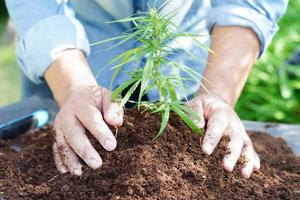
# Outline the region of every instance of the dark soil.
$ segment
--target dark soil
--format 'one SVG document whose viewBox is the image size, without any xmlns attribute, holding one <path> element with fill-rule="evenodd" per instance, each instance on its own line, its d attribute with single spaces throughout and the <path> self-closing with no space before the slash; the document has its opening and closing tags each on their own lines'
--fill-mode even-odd
<svg viewBox="0 0 300 200">
<path fill-rule="evenodd" d="M 254 173 L 250 179 L 242 178 L 237 166 L 233 173 L 227 173 L 222 169 L 221 162 L 226 151 L 226 143 L 224 139 L 212 156 L 207 156 L 200 151 L 200 138 L 194 134 L 176 117 L 172 117 L 165 133 L 161 138 L 154 142 L 152 140 L 159 127 L 159 117 L 147 113 L 141 114 L 135 110 L 126 111 L 124 126 L 117 130 L 118 146 L 114 152 L 105 152 L 94 140 L 94 145 L 100 153 L 104 161 L 102 169 L 94 170 L 85 167 L 83 176 L 79 177 L 68 174 L 60 175 L 56 169 L 53 161 L 51 147 L 52 133 L 51 129 L 43 129 L 9 141 L 0 141 L 0 199 L 117 199 L 251 199 L 300 199 L 300 157 L 295 156 L 282 139 L 277 139 L 263 133 L 249 133 L 261 158 L 262 166 L 260 171 Z"/>
</svg>

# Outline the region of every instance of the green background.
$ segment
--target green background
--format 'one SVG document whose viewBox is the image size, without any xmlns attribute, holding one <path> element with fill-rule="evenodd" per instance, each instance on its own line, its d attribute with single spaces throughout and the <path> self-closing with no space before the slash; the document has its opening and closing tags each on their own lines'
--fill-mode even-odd
<svg viewBox="0 0 300 200">
<path fill-rule="evenodd" d="M 279 23 L 280 29 L 273 40 L 272 44 L 254 67 L 247 82 L 244 90 L 237 104 L 236 109 L 240 117 L 244 119 L 259 121 L 267 121 L 289 123 L 300 123 L 300 66 L 292 66 L 285 64 L 285 60 L 290 57 L 297 47 L 300 46 L 300 0 L 290 0 L 287 12 Z M 20 86 L 19 73 L 15 56 L 15 48 L 14 44 L 6 45 L 0 43 L 0 106 L 6 105 L 20 100 Z M 3 2 L 1 0 L 0 11 L 0 39 L 3 34 L 6 26 L 7 16 Z"/>
</svg>

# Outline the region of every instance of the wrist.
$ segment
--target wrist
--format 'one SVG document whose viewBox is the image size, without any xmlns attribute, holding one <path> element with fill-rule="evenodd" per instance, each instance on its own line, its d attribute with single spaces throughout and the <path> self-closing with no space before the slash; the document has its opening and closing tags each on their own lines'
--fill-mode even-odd
<svg viewBox="0 0 300 200">
<path fill-rule="evenodd" d="M 222 101 L 227 104 L 228 104 L 226 99 L 221 96 L 218 94 L 209 90 L 210 91 L 203 89 L 199 89 L 197 93 L 197 96 L 204 97 L 209 97 L 218 99 Z"/>
<path fill-rule="evenodd" d="M 77 49 L 69 49 L 62 52 L 57 58 L 49 67 L 45 73 L 45 78 L 52 92 L 55 99 L 59 106 L 61 106 L 67 100 L 71 93 L 83 87 L 97 85 L 97 83 L 82 52 Z"/>
<path fill-rule="evenodd" d="M 235 98 L 235 92 L 231 89 L 229 88 L 225 89 L 221 89 L 216 86 L 214 87 L 206 87 L 205 89 L 201 87 L 200 88 L 197 93 L 198 96 L 210 96 L 218 99 L 222 101 L 232 107 L 234 107 L 235 104 L 237 100 L 237 98 Z"/>
<path fill-rule="evenodd" d="M 228 27 L 219 27 L 215 26 L 211 35 L 215 35 L 212 39 L 210 47 L 215 54 L 210 53 L 208 57 L 207 65 L 204 72 L 204 76 L 207 81 L 203 81 L 204 84 L 209 92 L 224 100 L 226 103 L 232 107 L 236 104 L 251 69 L 257 58 L 259 50 L 259 42 L 254 32 L 252 32 L 249 28 L 235 27 L 236 26 Z M 202 88 L 200 88 L 199 93 L 208 93 Z"/>
</svg>

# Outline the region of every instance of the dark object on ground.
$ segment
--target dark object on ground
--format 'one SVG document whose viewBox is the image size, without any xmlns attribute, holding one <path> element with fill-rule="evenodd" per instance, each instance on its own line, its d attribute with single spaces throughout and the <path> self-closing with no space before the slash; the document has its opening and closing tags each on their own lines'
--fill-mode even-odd
<svg viewBox="0 0 300 200">
<path fill-rule="evenodd" d="M 0 107 L 0 138 L 12 138 L 24 133 L 27 131 L 37 127 L 43 126 L 47 123 L 53 121 L 56 114 L 58 110 L 56 103 L 51 99 L 43 98 L 37 96 L 33 96 L 16 103 L 12 104 L 8 106 Z"/>
<path fill-rule="evenodd" d="M 93 141 L 104 161 L 102 168 L 98 170 L 93 170 L 85 167 L 84 174 L 80 178 L 69 174 L 60 175 L 56 169 L 52 158 L 50 129 L 43 129 L 38 132 L 32 133 L 10 141 L 6 144 L 0 141 L 0 198 L 9 199 L 127 199 L 256 199 L 300 199 L 300 157 L 295 156 L 282 139 L 277 139 L 263 133 L 250 133 L 256 149 L 260 155 L 262 162 L 261 170 L 253 174 L 251 178 L 247 180 L 241 177 L 239 170 L 235 169 L 233 173 L 227 173 L 222 169 L 221 162 L 226 151 L 225 140 L 222 141 L 215 153 L 211 156 L 206 156 L 201 152 L 199 142 L 200 138 L 191 132 L 178 117 L 172 116 L 164 135 L 156 141 L 152 140 L 160 126 L 159 117 L 148 113 L 141 114 L 135 110 L 126 111 L 124 125 L 116 131 L 118 142 L 117 150 L 110 152 L 105 151 Z M 16 149 L 9 146 L 17 143 L 21 145 L 21 150 L 18 154 Z M 240 163 L 237 168 L 241 167 Z"/>
</svg>

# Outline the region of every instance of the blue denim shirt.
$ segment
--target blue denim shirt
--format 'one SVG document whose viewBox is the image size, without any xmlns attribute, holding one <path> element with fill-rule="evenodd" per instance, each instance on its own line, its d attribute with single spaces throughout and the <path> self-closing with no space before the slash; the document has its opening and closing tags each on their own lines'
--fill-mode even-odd
<svg viewBox="0 0 300 200">
<path fill-rule="evenodd" d="M 103 66 L 120 53 L 133 47 L 133 43 L 128 43 L 109 51 L 104 51 L 98 54 L 94 53 L 106 47 L 112 46 L 114 42 L 99 46 L 90 47 L 88 44 L 122 34 L 126 29 L 130 28 L 130 24 L 109 24 L 104 22 L 132 15 L 138 12 L 147 11 L 148 5 L 158 7 L 164 3 L 164 0 L 51 0 L 6 0 L 7 7 L 10 15 L 15 25 L 19 38 L 19 42 L 17 48 L 17 56 L 19 65 L 27 78 L 22 79 L 29 85 L 44 84 L 43 76 L 47 68 L 56 58 L 62 51 L 68 48 L 77 48 L 82 50 L 86 55 L 92 70 L 95 75 Z M 173 21 L 186 31 L 197 34 L 204 34 L 209 35 L 210 30 L 215 26 L 236 26 L 247 27 L 253 30 L 256 34 L 260 42 L 260 55 L 270 43 L 274 35 L 278 29 L 277 22 L 286 10 L 288 0 L 267 1 L 259 0 L 213 0 L 209 1 L 193 0 L 170 0 L 161 12 L 166 12 L 172 9 L 181 8 L 178 14 Z M 207 53 L 193 44 L 185 39 L 180 47 L 174 43 L 176 49 L 186 48 L 199 56 L 199 60 L 188 59 L 184 53 L 178 55 L 174 58 L 182 62 L 200 72 L 204 70 Z M 102 72 L 97 79 L 99 84 L 108 87 L 112 76 L 112 70 L 108 69 Z M 121 84 L 127 77 L 126 73 L 121 73 L 113 85 L 115 87 Z M 188 85 L 190 94 L 195 92 L 200 85 L 195 84 Z M 154 90 L 147 95 L 151 99 L 157 99 L 157 94 Z M 209 45 L 209 37 L 203 37 L 201 41 Z M 30 93 L 38 92 L 44 87 L 37 85 L 36 90 Z M 30 90 L 29 86 L 26 90 Z"/>
</svg>

